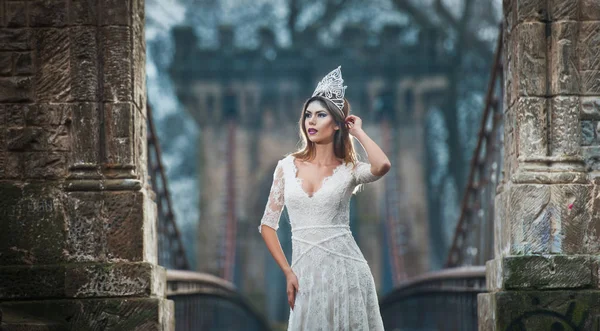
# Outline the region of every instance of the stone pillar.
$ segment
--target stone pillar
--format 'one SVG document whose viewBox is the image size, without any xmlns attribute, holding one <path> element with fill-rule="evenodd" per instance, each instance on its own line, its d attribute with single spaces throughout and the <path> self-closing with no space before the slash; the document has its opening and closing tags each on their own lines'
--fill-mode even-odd
<svg viewBox="0 0 600 331">
<path fill-rule="evenodd" d="M 144 0 L 93 1 L 75 0 L 36 0 L 22 1 L 0 0 L 0 305 L 4 327 L 27 329 L 40 324 L 63 330 L 173 330 L 173 303 L 165 299 L 165 270 L 157 264 L 156 207 L 151 189 L 147 185 L 144 8 Z"/>
<path fill-rule="evenodd" d="M 504 4 L 505 116 L 505 144 L 504 163 L 505 179 L 498 189 L 495 212 L 495 259 L 487 263 L 487 284 L 489 292 L 479 296 L 479 330 L 595 330 L 600 327 L 599 255 L 600 251 L 600 216 L 598 211 L 600 206 L 600 140 L 598 134 L 600 119 L 600 4 L 597 0 L 505 0 Z"/>
</svg>

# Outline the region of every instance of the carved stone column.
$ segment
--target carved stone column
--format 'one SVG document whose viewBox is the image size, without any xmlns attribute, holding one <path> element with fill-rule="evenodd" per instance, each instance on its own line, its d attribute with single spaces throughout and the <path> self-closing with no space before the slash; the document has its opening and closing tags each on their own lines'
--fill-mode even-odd
<svg viewBox="0 0 600 331">
<path fill-rule="evenodd" d="M 36 325 L 47 325 L 63 330 L 173 330 L 173 303 L 165 299 L 165 270 L 157 265 L 156 206 L 150 189 L 147 185 L 144 8 L 144 0 L 95 1 L 73 0 L 41 0 L 19 1 L 0 0 L 0 307 L 5 325 L 27 329 Z"/>
<path fill-rule="evenodd" d="M 505 181 L 500 185 L 496 199 L 495 236 L 495 259 L 487 263 L 487 282 L 490 293 L 479 295 L 479 330 L 595 330 L 598 326 L 600 311 L 599 271 L 600 235 L 600 180 L 598 176 L 600 152 L 598 133 L 600 112 L 600 2 L 592 0 L 504 0 L 505 109 L 505 148 L 504 159 Z"/>
</svg>

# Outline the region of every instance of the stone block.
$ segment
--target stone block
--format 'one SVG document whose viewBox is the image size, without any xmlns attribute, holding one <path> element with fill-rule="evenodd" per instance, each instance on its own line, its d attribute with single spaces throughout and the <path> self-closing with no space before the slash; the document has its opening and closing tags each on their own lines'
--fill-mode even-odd
<svg viewBox="0 0 600 331">
<path fill-rule="evenodd" d="M 549 53 L 550 61 L 549 65 L 550 95 L 557 95 L 561 94 L 574 95 L 578 94 L 580 89 L 579 85 L 579 74 L 577 65 L 578 61 L 577 36 L 579 22 L 567 22 L 563 21 L 551 24 L 551 39 Z"/>
<path fill-rule="evenodd" d="M 596 0 L 580 0 L 581 12 L 581 20 L 584 21 L 591 21 L 595 20 L 596 21 L 600 20 L 600 3 Z"/>
<path fill-rule="evenodd" d="M 55 151 L 51 152 L 24 152 L 23 157 L 24 173 L 27 179 L 61 179 L 67 176 L 67 155 L 65 152 Z"/>
<path fill-rule="evenodd" d="M 20 29 L 0 29 L 0 50 L 5 51 L 25 51 L 32 50 L 31 29 L 22 28 Z"/>
<path fill-rule="evenodd" d="M 583 120 L 600 120 L 600 97 L 580 97 L 580 118 Z"/>
<path fill-rule="evenodd" d="M 0 6 L 0 27 L 4 27 L 5 25 L 5 8 L 2 6 Z"/>
<path fill-rule="evenodd" d="M 145 7 L 146 1 L 144 0 L 131 0 L 132 2 L 132 11 L 133 21 L 144 22 L 145 20 Z"/>
<path fill-rule="evenodd" d="M 134 115 L 135 109 L 133 104 L 129 102 L 123 103 L 105 103 L 105 123 L 107 123 L 106 128 L 106 135 L 108 139 L 115 138 L 133 138 Z"/>
<path fill-rule="evenodd" d="M 0 177 L 4 179 L 20 179 L 24 176 L 23 169 L 23 159 L 20 153 L 12 153 L 5 150 L 0 151 Z M 4 136 L 4 133 L 0 133 L 0 135 Z"/>
<path fill-rule="evenodd" d="M 555 217 L 552 224 L 552 234 L 556 239 L 554 240 L 552 252 L 564 254 L 598 254 L 600 251 L 592 251 L 586 240 L 590 227 L 593 226 L 593 219 L 589 207 L 589 201 L 592 199 L 593 185 L 568 185 L 552 185 L 551 196 L 551 203 L 554 205 Z M 595 242 L 592 246 L 598 246 Z"/>
<path fill-rule="evenodd" d="M 579 7 L 579 0 L 548 0 L 548 5 L 549 17 L 550 21 L 571 20 L 573 21 L 578 19 Z"/>
<path fill-rule="evenodd" d="M 58 263 L 64 260 L 64 250 L 66 237 L 65 220 L 61 199 L 62 191 L 53 184 L 38 184 L 30 183 L 26 185 L 1 183 L 0 188 L 0 242 L 0 265 L 15 265 L 48 264 Z"/>
<path fill-rule="evenodd" d="M 592 121 L 582 120 L 581 123 L 581 137 L 582 135 L 581 144 L 583 146 L 589 146 L 598 144 L 600 141 L 597 140 L 597 127 L 598 123 L 596 121 Z"/>
<path fill-rule="evenodd" d="M 30 52 L 24 52 L 22 53 L 15 53 L 16 60 L 15 61 L 15 74 L 18 75 L 31 75 L 34 73 L 33 64 L 32 53 Z"/>
<path fill-rule="evenodd" d="M 28 105 L 18 105 L 25 119 L 26 124 L 29 126 L 63 126 L 72 124 L 73 110 L 74 105 L 68 104 L 30 104 Z"/>
<path fill-rule="evenodd" d="M 510 250 L 510 224 L 506 224 L 507 220 L 505 215 L 507 196 L 506 192 L 502 192 L 497 194 L 495 198 L 494 219 L 494 256 L 502 256 L 508 254 Z"/>
<path fill-rule="evenodd" d="M 34 94 L 33 81 L 31 77 L 0 77 L 0 102 L 6 103 L 29 102 L 34 102 Z"/>
<path fill-rule="evenodd" d="M 132 17 L 131 8 L 132 8 L 131 3 L 132 0 L 106 0 L 101 2 L 101 25 L 106 26 L 115 26 L 120 25 L 125 26 L 130 25 Z"/>
<path fill-rule="evenodd" d="M 132 71 L 132 61 L 131 28 L 122 26 L 109 26 L 101 28 L 101 33 L 104 45 L 104 68 L 103 66 L 104 74 L 104 102 L 123 102 L 132 101 L 133 94 Z"/>
<path fill-rule="evenodd" d="M 66 268 L 64 289 L 66 297 L 86 298 L 91 297 L 147 296 L 159 296 L 164 297 L 166 294 L 166 274 L 165 269 L 159 266 L 148 263 L 115 263 L 111 264 L 88 264 L 84 265 L 74 264 L 68 265 Z"/>
<path fill-rule="evenodd" d="M 36 151 L 59 152 L 69 151 L 70 149 L 69 133 L 66 126 L 51 126 L 44 129 L 37 127 L 29 127 L 8 129 L 7 133 L 8 139 L 8 144 L 7 146 L 9 151 Z"/>
<path fill-rule="evenodd" d="M 98 48 L 96 39 L 97 29 L 96 27 L 83 26 L 71 27 L 71 37 L 70 41 L 71 47 L 71 57 L 72 93 L 73 100 L 83 102 L 93 102 L 98 100 Z"/>
<path fill-rule="evenodd" d="M 101 216 L 104 209 L 104 203 L 103 199 L 104 195 L 97 192 L 78 192 L 69 194 L 66 200 L 65 212 L 66 216 L 66 248 L 67 258 L 69 262 L 84 262 L 103 261 L 107 260 L 106 253 L 106 244 L 107 236 L 105 218 Z"/>
<path fill-rule="evenodd" d="M 135 107 L 131 102 L 124 103 L 106 103 L 104 108 L 105 110 L 105 125 L 106 147 L 106 162 L 114 166 L 120 166 L 133 165 L 134 155 L 134 125 Z"/>
<path fill-rule="evenodd" d="M 582 171 L 583 167 L 579 165 L 578 158 L 568 157 L 558 157 L 555 159 L 547 158 L 543 159 L 535 158 L 529 159 L 523 158 L 516 173 L 511 178 L 512 183 L 519 184 L 541 184 L 545 185 L 558 184 L 587 184 L 589 181 L 588 175 Z M 555 168 L 566 168 L 565 171 L 546 171 L 545 164 Z M 569 171 L 568 169 L 574 168 L 574 163 L 578 171 Z"/>
<path fill-rule="evenodd" d="M 490 295 L 486 295 L 486 293 L 482 293 L 477 295 L 478 319 L 478 331 L 495 331 L 494 326 L 493 302 Z"/>
<path fill-rule="evenodd" d="M 548 0 L 548 8 L 549 20 L 553 22 L 560 21 L 575 21 L 579 19 L 579 0 Z"/>
<path fill-rule="evenodd" d="M 143 17 L 143 8 L 142 10 L 142 16 L 140 19 L 139 15 L 135 15 L 132 22 L 133 46 L 133 52 L 132 56 L 133 66 L 133 100 L 137 106 L 144 118 L 146 118 L 146 41 L 144 33 L 145 27 Z M 139 0 L 131 0 L 135 2 Z"/>
<path fill-rule="evenodd" d="M 497 330 L 595 330 L 598 326 L 598 316 L 600 316 L 600 291 L 594 290 L 580 290 L 576 291 L 562 290 L 554 291 L 505 291 L 478 295 L 479 302 L 488 302 L 478 307 L 479 316 L 489 316 L 493 321 L 490 329 L 479 329 L 484 331 Z"/>
<path fill-rule="evenodd" d="M 122 259 L 132 261 L 156 261 L 156 255 L 157 235 L 155 226 L 156 220 L 156 212 L 152 213 L 152 209 L 155 205 L 154 201 L 149 198 L 146 192 L 107 192 L 105 196 L 105 210 L 107 217 L 106 227 L 107 239 L 107 257 L 111 259 Z"/>
<path fill-rule="evenodd" d="M 29 0 L 30 22 L 30 27 L 62 27 L 66 26 L 68 22 L 67 17 L 67 0 Z"/>
<path fill-rule="evenodd" d="M 134 118 L 134 132 L 137 137 L 135 141 L 136 146 L 135 155 L 136 167 L 135 169 L 137 177 L 144 183 L 146 183 L 148 179 L 148 149 L 147 142 L 148 144 L 147 136 L 148 132 L 147 127 L 147 119 L 140 115 L 141 111 L 135 110 L 137 112 Z M 144 109 L 146 108 L 144 104 Z"/>
<path fill-rule="evenodd" d="M 75 300 L 12 301 L 0 302 L 0 309 L 8 316 L 23 316 L 33 317 L 61 327 L 59 330 L 94 330 L 117 331 L 168 331 L 175 330 L 174 323 L 174 306 L 172 301 L 161 298 L 129 298 L 125 300 L 121 298 L 101 298 L 97 299 Z"/>
<path fill-rule="evenodd" d="M 586 166 L 586 171 L 591 172 L 596 172 L 600 171 L 600 146 L 583 146 L 582 149 L 582 155 L 584 159 Z"/>
<path fill-rule="evenodd" d="M 544 22 L 548 20 L 547 3 L 546 5 L 547 0 L 517 0 L 515 6 L 517 13 L 517 19 L 519 23 L 524 22 L 529 22 L 533 21 Z"/>
<path fill-rule="evenodd" d="M 144 248 L 143 253 L 144 255 L 143 260 L 149 262 L 158 264 L 158 236 L 157 223 L 158 218 L 157 205 L 155 201 L 155 196 L 153 191 L 144 191 L 144 214 L 146 218 L 145 226 L 143 228 Z"/>
<path fill-rule="evenodd" d="M 30 146 L 35 145 L 40 146 L 39 142 L 43 133 L 42 128 L 36 127 L 25 127 L 21 128 L 13 128 L 7 130 L 7 149 L 10 151 L 15 151 L 36 150 Z"/>
<path fill-rule="evenodd" d="M 600 21 L 584 22 L 579 22 L 578 53 L 580 66 L 579 70 L 600 70 Z"/>
<path fill-rule="evenodd" d="M 23 114 L 23 106 L 19 104 L 0 104 L 0 120 L 5 126 L 10 127 L 21 127 L 25 125 L 25 122 Z"/>
<path fill-rule="evenodd" d="M 556 96 L 550 100 L 551 110 L 549 146 L 550 148 L 550 155 L 555 156 L 572 156 L 580 154 L 580 148 L 581 134 L 579 120 L 579 97 L 573 96 Z"/>
<path fill-rule="evenodd" d="M 27 25 L 28 14 L 27 7 L 27 1 L 8 1 L 6 3 L 5 14 L 6 12 L 5 20 L 6 18 L 5 25 L 10 28 L 21 27 L 26 27 Z"/>
<path fill-rule="evenodd" d="M 575 254 L 589 251 L 583 244 L 586 232 L 592 219 L 589 211 L 586 207 L 587 203 L 591 198 L 591 185 L 579 184 L 555 184 L 549 185 L 529 184 L 511 185 L 509 191 L 510 196 L 508 204 L 512 207 L 505 211 L 508 225 L 510 224 L 510 255 L 535 254 Z"/>
<path fill-rule="evenodd" d="M 68 202 L 66 210 L 68 226 L 67 232 L 68 256 L 69 261 L 83 262 L 88 261 L 152 261 L 156 259 L 156 230 L 154 225 L 155 219 L 147 211 L 148 205 L 154 205 L 153 201 L 141 192 L 105 192 L 101 193 L 91 192 L 73 192 L 68 194 Z M 146 236 L 149 231 L 150 237 Z"/>
<path fill-rule="evenodd" d="M 582 244 L 587 249 L 586 253 L 591 254 L 598 254 L 600 251 L 600 184 L 600 178 L 596 177 L 593 180 L 593 187 L 591 203 L 591 219 L 587 227 Z M 600 147 L 596 146 L 597 149 L 594 171 L 600 170 L 600 159 Z M 588 161 L 586 158 L 586 164 Z"/>
<path fill-rule="evenodd" d="M 545 156 L 548 154 L 547 127 L 548 129 L 547 102 L 546 98 L 532 97 L 519 97 L 516 108 L 517 116 L 519 155 L 526 157 L 537 156 Z"/>
<path fill-rule="evenodd" d="M 72 121 L 72 151 L 70 158 L 69 165 L 71 168 L 86 165 L 94 165 L 99 164 L 99 145 L 100 125 L 98 115 L 98 107 L 96 103 L 78 103 L 72 107 L 73 116 Z"/>
<path fill-rule="evenodd" d="M 11 52 L 0 52 L 0 75 L 4 76 L 8 76 L 12 75 L 13 67 L 13 53 Z"/>
<path fill-rule="evenodd" d="M 517 62 L 516 66 L 518 83 L 518 95 L 523 96 L 545 96 L 547 85 L 547 60 L 546 29 L 544 23 L 532 22 L 523 22 L 516 28 L 517 32 L 516 36 L 518 39 L 514 41 L 517 43 Z"/>
<path fill-rule="evenodd" d="M 504 164 L 503 168 L 505 172 L 505 176 L 510 177 L 516 169 L 512 166 L 512 162 L 516 162 L 516 152 L 518 149 L 518 135 L 519 131 L 517 123 L 515 114 L 517 109 L 517 104 L 513 104 L 505 113 L 504 128 L 504 139 L 505 153 Z"/>
<path fill-rule="evenodd" d="M 70 11 L 70 22 L 69 20 L 71 26 L 78 25 L 86 25 L 93 26 L 97 25 L 98 9 L 98 1 L 80 0 L 71 0 Z"/>
<path fill-rule="evenodd" d="M 584 71 L 580 71 L 581 77 L 581 95 L 600 95 L 600 70 L 586 70 Z"/>
<path fill-rule="evenodd" d="M 516 4 L 516 0 L 503 0 L 503 16 L 504 28 L 505 26 L 507 32 L 512 32 L 516 24 L 517 24 L 516 17 L 517 12 L 515 2 Z"/>
<path fill-rule="evenodd" d="M 506 211 L 507 222 L 504 224 L 510 224 L 510 254 L 515 255 L 549 252 L 550 247 L 550 226 L 547 221 L 541 219 L 544 215 L 540 212 L 547 204 L 550 194 L 550 187 L 546 185 L 511 185 L 509 193 L 509 205 L 514 201 L 519 203 Z M 539 243 L 540 239 L 545 239 L 545 242 Z"/>
<path fill-rule="evenodd" d="M 2 275 L 0 278 L 0 301 L 10 299 L 16 299 L 57 298 L 64 297 L 65 283 L 66 276 L 64 265 L 57 266 L 41 265 L 33 265 L 29 266 L 20 266 L 16 267 L 6 266 L 1 266 L 0 271 Z"/>
<path fill-rule="evenodd" d="M 505 55 L 506 62 L 504 67 L 505 69 L 504 77 L 505 81 L 505 101 L 506 109 L 514 105 L 518 95 L 518 79 L 516 67 L 517 59 L 516 37 L 517 35 L 516 30 L 514 30 L 504 36 L 506 39 L 505 47 L 503 51 Z"/>
<path fill-rule="evenodd" d="M 37 101 L 41 103 L 54 102 L 71 102 L 71 77 L 70 73 L 71 67 L 70 62 L 69 31 L 65 29 L 40 28 L 34 30 L 35 50 L 35 81 Z"/>
<path fill-rule="evenodd" d="M 30 184 L 26 186 L 3 184 L 0 191 L 0 237 L 0 265 L 55 264 L 69 262 L 104 262 L 111 261 L 156 262 L 156 219 L 155 204 L 143 191 L 103 192 L 72 192 L 66 193 L 51 184 Z"/>
<path fill-rule="evenodd" d="M 535 290 L 596 288 L 598 287 L 597 269 L 599 260 L 595 255 L 529 255 L 527 256 L 505 256 L 488 262 L 486 266 L 486 276 L 488 291 L 511 290 Z"/>
</svg>

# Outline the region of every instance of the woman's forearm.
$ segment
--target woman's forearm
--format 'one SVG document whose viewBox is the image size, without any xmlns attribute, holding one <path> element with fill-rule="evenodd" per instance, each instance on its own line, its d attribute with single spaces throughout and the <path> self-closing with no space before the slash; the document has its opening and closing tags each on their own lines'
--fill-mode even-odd
<svg viewBox="0 0 600 331">
<path fill-rule="evenodd" d="M 281 247 L 276 231 L 272 228 L 268 226 L 262 225 L 261 234 L 265 242 L 267 247 L 274 259 L 281 269 L 285 275 L 292 271 L 286 258 Z"/>
<path fill-rule="evenodd" d="M 375 175 L 382 176 L 388 172 L 391 167 L 391 164 L 388 158 L 381 148 L 361 129 L 353 134 L 364 148 L 367 154 L 369 162 L 371 165 L 371 172 Z"/>
</svg>

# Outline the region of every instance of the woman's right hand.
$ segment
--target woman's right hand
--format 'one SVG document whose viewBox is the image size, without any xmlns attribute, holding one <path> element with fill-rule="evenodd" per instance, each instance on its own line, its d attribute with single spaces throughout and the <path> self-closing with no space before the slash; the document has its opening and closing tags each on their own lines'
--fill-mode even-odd
<svg viewBox="0 0 600 331">
<path fill-rule="evenodd" d="M 287 290 L 288 302 L 292 310 L 294 309 L 296 294 L 299 289 L 298 279 L 297 278 L 293 271 L 289 271 L 286 275 L 287 283 Z"/>
</svg>

